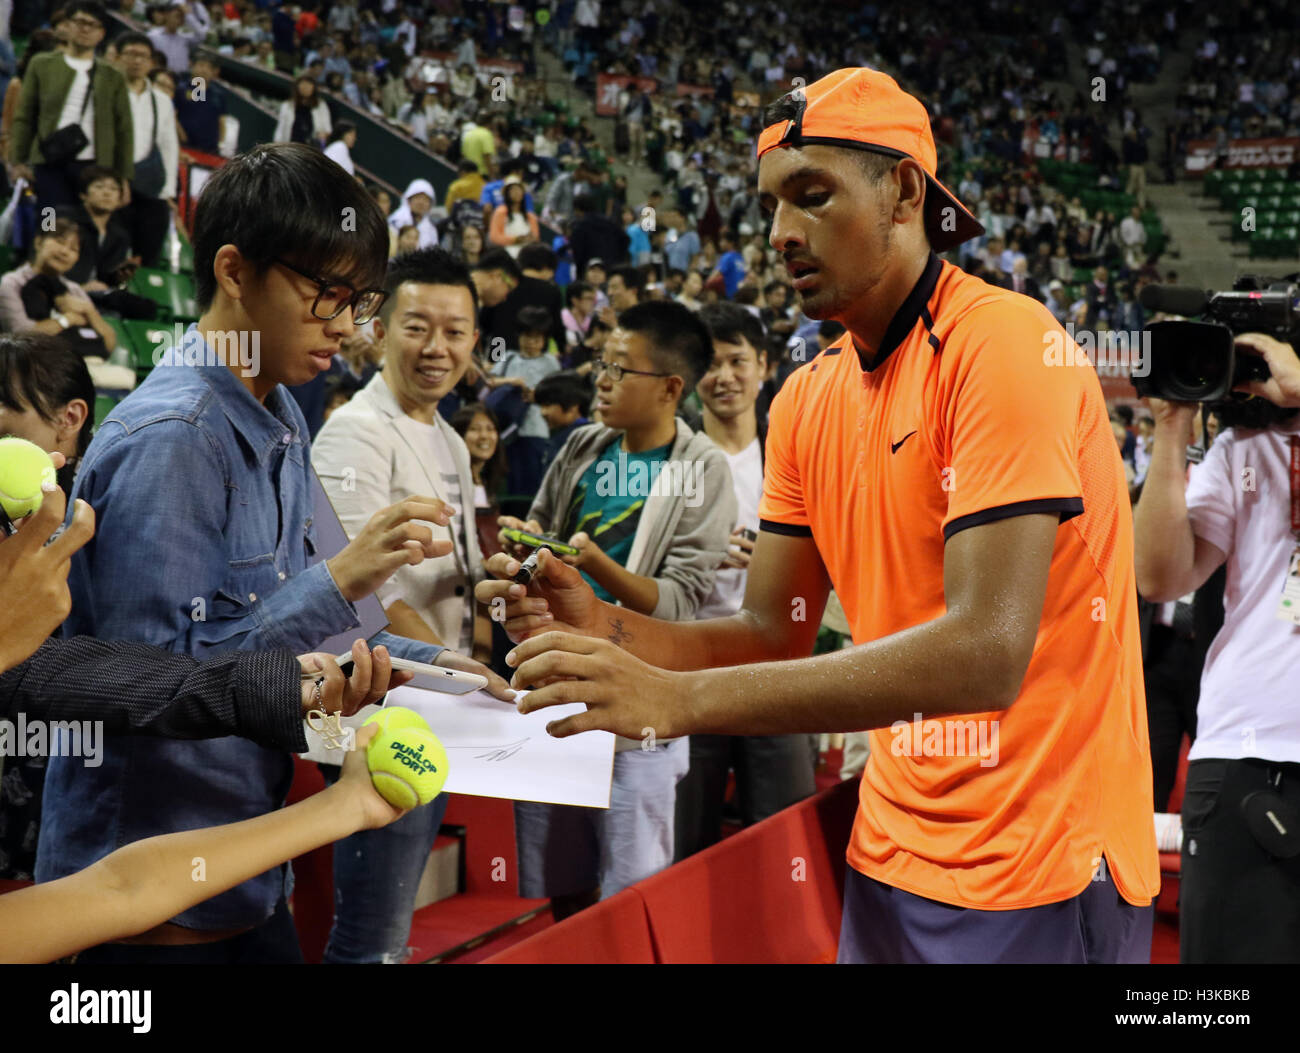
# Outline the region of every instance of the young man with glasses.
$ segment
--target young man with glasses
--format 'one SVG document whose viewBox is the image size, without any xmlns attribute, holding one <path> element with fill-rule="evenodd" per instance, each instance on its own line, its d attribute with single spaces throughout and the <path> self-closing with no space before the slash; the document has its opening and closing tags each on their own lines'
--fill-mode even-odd
<svg viewBox="0 0 1300 1053">
<path fill-rule="evenodd" d="M 305 653 L 360 623 L 354 604 L 375 591 L 397 568 L 450 552 L 420 520 L 446 526 L 451 514 L 441 501 L 420 494 L 380 510 L 338 554 L 317 563 L 310 451 L 304 419 L 283 385 L 302 383 L 326 369 L 342 341 L 381 307 L 388 238 L 383 217 L 365 191 L 322 153 L 299 144 L 260 146 L 216 171 L 198 201 L 194 237 L 199 322 L 138 389 L 111 412 L 86 452 L 74 493 L 95 509 L 98 534 L 74 559 L 68 583 L 74 603 L 69 632 L 149 643 L 200 658 L 237 650 L 286 648 Z M 44 819 L 37 854 L 37 881 L 53 880 L 86 867 L 122 844 L 169 831 L 221 824 L 280 808 L 293 779 L 292 755 L 233 738 L 201 742 L 108 740 L 97 769 L 53 757 L 47 772 Z M 287 867 L 240 884 L 129 942 L 93 948 L 83 961 L 171 963 L 300 962 L 301 957 L 287 903 L 292 884 Z M 399 657 L 441 663 L 443 648 L 381 633 L 371 638 Z M 258 353 L 236 361 L 231 350 L 252 344 Z"/>
<path fill-rule="evenodd" d="M 714 355 L 708 330 L 688 308 L 669 302 L 649 302 L 624 311 L 597 364 L 595 406 L 602 422 L 576 430 L 549 468 L 525 523 L 503 516 L 499 524 L 554 535 L 580 550 L 565 560 L 579 570 L 601 598 L 661 620 L 689 620 L 712 590 L 717 568 L 725 559 L 737 508 L 725 455 L 707 438 L 676 418 L 677 407 L 708 369 Z M 557 919 L 665 868 L 673 859 L 676 784 L 688 770 L 688 741 L 650 738 L 617 740 L 609 811 L 528 803 L 515 805 L 521 896 L 551 898 Z M 525 552 L 502 537 L 502 544 L 519 556 Z"/>
<path fill-rule="evenodd" d="M 33 183 L 39 207 L 77 204 L 81 171 L 93 162 L 114 172 L 126 184 L 133 174 L 133 125 L 125 78 L 116 68 L 95 58 L 95 50 L 104 38 L 106 15 L 96 0 L 76 0 L 67 9 L 68 38 L 66 51 L 52 51 L 33 58 L 24 77 L 10 140 L 10 160 L 16 167 L 16 173 Z M 80 127 L 81 137 L 69 130 Z"/>
<path fill-rule="evenodd" d="M 458 667 L 488 677 L 490 692 L 508 702 L 514 695 L 499 676 L 471 659 L 475 621 L 474 585 L 484 576 L 473 511 L 474 485 L 469 452 L 459 434 L 438 413 L 439 402 L 462 380 L 477 340 L 475 291 L 466 265 L 443 249 L 429 248 L 398 256 L 390 264 L 385 282 L 388 295 L 374 324 L 375 337 L 384 359 L 383 370 L 325 423 L 314 445 L 314 457 L 322 482 L 349 536 L 356 536 L 381 509 L 415 494 L 432 494 L 452 508 L 469 511 L 433 533 L 455 545 L 449 557 L 399 569 L 378 592 L 393 630 L 405 637 L 458 649 Z M 400 963 L 403 959 L 418 887 L 448 804 L 445 794 L 383 830 L 365 830 L 340 843 L 334 854 L 335 920 L 323 960 L 328 964 Z M 339 767 L 322 765 L 328 783 L 339 779 Z M 389 879 L 377 886 L 373 875 L 384 874 Z"/>
</svg>

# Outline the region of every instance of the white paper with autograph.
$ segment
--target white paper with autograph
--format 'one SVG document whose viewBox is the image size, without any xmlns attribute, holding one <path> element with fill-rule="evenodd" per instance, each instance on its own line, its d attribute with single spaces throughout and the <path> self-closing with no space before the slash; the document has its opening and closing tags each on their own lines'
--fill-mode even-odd
<svg viewBox="0 0 1300 1053">
<path fill-rule="evenodd" d="M 607 732 L 586 732 L 562 740 L 547 735 L 546 724 L 586 709 L 581 703 L 552 707 L 527 715 L 519 714 L 513 703 L 501 702 L 481 690 L 458 696 L 403 686 L 388 693 L 387 706 L 405 706 L 423 715 L 448 752 L 449 768 L 445 791 L 469 795 L 604 808 L 609 806 L 615 738 Z M 308 727 L 306 759 L 326 763 L 342 763 L 341 751 L 326 749 L 319 735 Z M 380 707 L 369 707 L 343 722 L 354 727 Z"/>
</svg>

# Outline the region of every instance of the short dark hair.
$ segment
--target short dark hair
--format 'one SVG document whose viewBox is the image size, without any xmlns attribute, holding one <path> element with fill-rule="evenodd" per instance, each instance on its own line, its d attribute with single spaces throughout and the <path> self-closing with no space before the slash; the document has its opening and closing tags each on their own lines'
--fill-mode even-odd
<svg viewBox="0 0 1300 1053">
<path fill-rule="evenodd" d="M 30 331 L 20 334 L 0 335 L 0 406 L 20 413 L 30 409 L 48 423 L 57 423 L 57 409 L 78 398 L 87 404 L 88 414 L 78 435 L 77 456 L 83 455 L 90 442 L 93 429 L 96 394 L 94 383 L 81 353 L 56 336 Z"/>
<path fill-rule="evenodd" d="M 534 390 L 533 401 L 536 406 L 557 405 L 566 410 L 577 407 L 585 411 L 591 401 L 593 393 L 589 381 L 574 371 L 562 371 L 551 374 L 539 381 Z"/>
<path fill-rule="evenodd" d="M 475 162 L 467 158 L 462 158 L 458 164 L 457 169 L 460 174 L 465 175 L 478 172 L 478 167 Z"/>
<path fill-rule="evenodd" d="M 566 288 L 566 302 L 568 306 L 572 307 L 580 297 L 587 293 L 595 291 L 594 286 L 584 281 L 572 281 Z"/>
<path fill-rule="evenodd" d="M 62 9 L 65 21 L 78 14 L 84 14 L 96 19 L 103 28 L 108 26 L 108 18 L 104 7 L 95 0 L 73 0 Z"/>
<path fill-rule="evenodd" d="M 516 329 L 519 334 L 530 333 L 540 334 L 547 337 L 551 336 L 552 322 L 551 313 L 547 308 L 536 305 L 528 305 L 520 308 L 516 317 Z"/>
<path fill-rule="evenodd" d="M 118 48 L 119 52 L 127 46 L 136 45 L 145 47 L 149 49 L 152 57 L 154 47 L 152 43 L 144 33 L 133 30 L 127 30 L 116 37 L 113 42 Z"/>
<path fill-rule="evenodd" d="M 531 242 L 522 246 L 517 257 L 517 261 L 521 270 L 556 270 L 558 266 L 558 258 L 553 250 L 541 242 Z"/>
<path fill-rule="evenodd" d="M 682 376 L 684 382 L 682 398 L 693 390 L 712 362 L 712 343 L 708 329 L 695 313 L 680 303 L 666 299 L 640 303 L 623 311 L 618 317 L 618 327 L 645 337 L 648 342 L 651 358 L 657 370 Z"/>
<path fill-rule="evenodd" d="M 103 180 L 111 180 L 121 188 L 121 177 L 114 171 L 106 167 L 95 164 L 90 164 L 79 174 L 78 181 L 80 193 L 85 194 L 94 183 Z"/>
<path fill-rule="evenodd" d="M 482 253 L 477 261 L 470 267 L 471 271 L 494 270 L 501 270 L 517 283 L 523 277 L 517 262 L 504 247 L 494 247 Z"/>
<path fill-rule="evenodd" d="M 593 195 L 583 193 L 576 196 L 573 203 L 574 210 L 586 214 L 590 214 L 596 212 L 596 201 Z"/>
<path fill-rule="evenodd" d="M 33 233 L 32 240 L 33 246 L 38 241 L 48 237 L 61 238 L 72 232 L 77 232 L 80 236 L 80 227 L 66 208 L 57 208 L 54 215 L 52 228 L 46 229 L 43 221 Z"/>
<path fill-rule="evenodd" d="M 643 269 L 633 266 L 624 265 L 613 268 L 607 272 L 607 280 L 611 279 L 616 276 L 622 280 L 625 287 L 636 291 L 639 297 L 644 290 L 646 283 L 646 277 Z"/>
<path fill-rule="evenodd" d="M 469 290 L 476 322 L 478 316 L 479 306 L 477 291 L 468 268 L 461 258 L 442 248 L 434 247 L 421 249 L 395 256 L 389 264 L 383 286 L 389 295 L 381 309 L 381 317 L 386 324 L 390 320 L 399 287 L 407 282 L 430 285 L 463 286 Z"/>
<path fill-rule="evenodd" d="M 197 201 L 193 240 L 197 306 L 204 310 L 211 304 L 217 288 L 213 270 L 216 253 L 224 244 L 233 244 L 262 274 L 282 255 L 323 276 L 339 278 L 359 288 L 377 286 L 383 278 L 389 243 L 387 222 L 375 202 L 345 170 L 316 149 L 301 143 L 262 144 L 230 160 L 210 176 Z"/>
<path fill-rule="evenodd" d="M 747 343 L 758 353 L 763 353 L 767 345 L 762 323 L 752 312 L 737 304 L 725 301 L 702 306 L 697 315 L 710 332 L 711 340 L 734 344 Z"/>
<path fill-rule="evenodd" d="M 357 125 L 353 122 L 349 120 L 341 120 L 334 123 L 329 138 L 329 142 L 334 142 L 342 139 L 347 133 L 357 131 Z"/>
</svg>

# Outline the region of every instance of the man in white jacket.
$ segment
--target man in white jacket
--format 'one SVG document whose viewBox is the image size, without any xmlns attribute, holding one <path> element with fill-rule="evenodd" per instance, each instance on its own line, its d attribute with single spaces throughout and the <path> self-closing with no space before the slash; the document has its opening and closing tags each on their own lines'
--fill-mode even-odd
<svg viewBox="0 0 1300 1053">
<path fill-rule="evenodd" d="M 402 228 L 408 225 L 415 225 L 419 232 L 419 249 L 434 248 L 439 244 L 438 230 L 429 215 L 436 198 L 434 189 L 428 180 L 422 178 L 412 179 L 403 195 L 403 204 L 396 209 L 388 219 L 390 227 L 399 234 Z"/>
<path fill-rule="evenodd" d="M 400 568 L 377 593 L 395 632 L 453 649 L 439 654 L 438 664 L 488 676 L 490 691 L 506 700 L 513 694 L 501 678 L 466 656 L 472 648 L 475 609 L 472 587 L 484 575 L 473 515 L 473 484 L 469 454 L 462 439 L 437 412 L 438 402 L 463 376 L 477 339 L 475 290 L 467 268 L 450 254 L 436 249 L 408 253 L 391 263 L 385 285 L 389 295 L 373 325 L 386 364 L 364 389 L 331 416 L 313 443 L 313 463 L 349 538 L 359 533 L 377 511 L 393 502 L 395 495 L 433 494 L 457 511 L 448 527 L 430 524 L 436 537 L 454 542 L 451 556 Z M 336 914 L 324 961 L 336 963 L 393 963 L 402 961 L 419 882 L 447 805 L 443 794 L 429 806 L 414 810 L 390 827 L 358 833 L 340 843 L 334 854 Z M 339 768 L 322 765 L 328 782 L 338 778 Z"/>
</svg>

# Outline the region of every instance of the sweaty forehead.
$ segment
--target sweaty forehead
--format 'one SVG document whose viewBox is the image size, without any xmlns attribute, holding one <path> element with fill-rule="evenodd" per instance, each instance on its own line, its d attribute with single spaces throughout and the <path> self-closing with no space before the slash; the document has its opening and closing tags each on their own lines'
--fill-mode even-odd
<svg viewBox="0 0 1300 1053">
<path fill-rule="evenodd" d="M 801 148 L 785 147 L 769 150 L 758 162 L 758 189 L 760 193 L 778 194 L 782 187 L 804 180 L 815 178 L 834 178 L 844 165 L 846 150 L 814 145 Z"/>
</svg>

